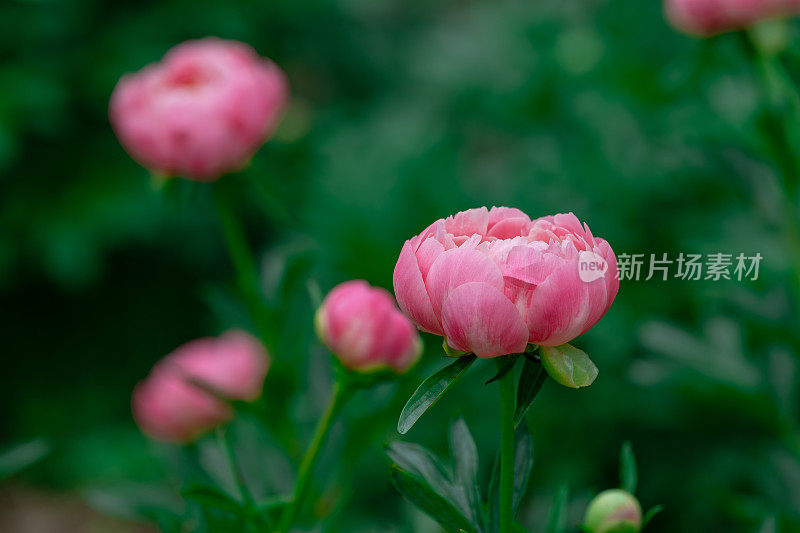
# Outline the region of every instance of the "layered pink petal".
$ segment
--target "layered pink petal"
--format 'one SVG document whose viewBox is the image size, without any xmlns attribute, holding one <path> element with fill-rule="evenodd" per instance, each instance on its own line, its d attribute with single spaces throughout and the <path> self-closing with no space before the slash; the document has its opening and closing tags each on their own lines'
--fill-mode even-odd
<svg viewBox="0 0 800 533">
<path fill-rule="evenodd" d="M 442 322 L 448 344 L 458 350 L 472 352 L 481 357 L 492 357 L 521 352 L 525 349 L 528 339 L 528 331 L 524 321 L 515 307 L 496 286 L 483 282 L 468 282 L 460 285 L 450 292 L 445 301 L 442 310 Z"/>
<path fill-rule="evenodd" d="M 588 284 L 580 280 L 577 262 L 569 261 L 557 268 L 540 284 L 534 289 L 521 294 L 522 301 L 518 302 L 517 307 L 523 309 L 523 315 L 530 332 L 530 342 L 548 346 L 557 346 L 568 342 L 585 331 L 587 320 L 593 316 L 601 316 L 606 306 L 605 294 L 606 290 L 604 282 L 600 279 Z"/>
<path fill-rule="evenodd" d="M 406 241 L 402 249 L 394 270 L 393 279 L 393 286 L 398 304 L 405 314 L 421 329 L 439 335 L 443 334 L 439 321 L 433 309 L 420 268 L 410 242 Z"/>
<path fill-rule="evenodd" d="M 434 312 L 439 317 L 443 303 L 452 290 L 465 283 L 474 282 L 485 282 L 502 292 L 503 286 L 502 274 L 497 264 L 485 254 L 473 248 L 467 247 L 463 247 L 445 251 L 440 255 L 432 265 L 425 283 Z"/>
<path fill-rule="evenodd" d="M 502 207 L 493 207 L 489 210 L 488 217 L 488 229 L 490 230 L 498 223 L 506 219 L 512 219 L 521 218 L 530 222 L 530 217 L 522 211 L 516 208 Z"/>
<path fill-rule="evenodd" d="M 445 220 L 445 229 L 451 234 L 455 236 L 470 236 L 475 234 L 482 235 L 487 233 L 489 217 L 488 210 L 484 207 L 483 207 L 460 212 L 452 217 Z"/>
</svg>

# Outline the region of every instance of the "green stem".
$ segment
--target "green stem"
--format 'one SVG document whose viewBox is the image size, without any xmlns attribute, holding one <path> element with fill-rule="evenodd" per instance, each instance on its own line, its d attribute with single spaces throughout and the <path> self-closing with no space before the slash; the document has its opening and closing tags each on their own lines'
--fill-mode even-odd
<svg viewBox="0 0 800 533">
<path fill-rule="evenodd" d="M 239 489 L 242 498 L 248 508 L 252 507 L 254 501 L 250 492 L 241 474 L 241 471 L 238 466 L 228 434 L 227 428 L 220 425 L 217 429 L 217 438 L 224 455 L 230 471 Z"/>
<path fill-rule="evenodd" d="M 265 303 L 255 259 L 249 246 L 242 226 L 234 211 L 229 197 L 218 184 L 214 184 L 214 197 L 220 223 L 225 238 L 228 251 L 236 273 L 237 285 L 245 301 L 255 327 L 264 345 L 270 347 L 270 340 L 269 327 L 270 321 L 269 312 Z"/>
<path fill-rule="evenodd" d="M 346 384 L 336 381 L 330 404 L 318 423 L 311 441 L 299 468 L 291 501 L 282 514 L 277 529 L 278 533 L 286 533 L 297 518 L 310 485 L 312 471 L 316 460 L 333 422 L 350 396 L 352 390 Z"/>
<path fill-rule="evenodd" d="M 498 381 L 500 396 L 501 444 L 500 455 L 499 515 L 500 533 L 511 533 L 513 525 L 514 451 L 514 424 L 513 420 L 515 409 L 514 372 L 508 372 Z M 503 367 L 503 358 L 497 358 L 496 362 L 499 370 Z"/>
<path fill-rule="evenodd" d="M 798 205 L 798 180 L 800 176 L 800 164 L 790 140 L 790 123 L 800 121 L 800 94 L 777 56 L 763 54 L 750 38 L 749 42 L 759 67 L 769 100 L 770 112 L 775 128 L 764 131 L 764 137 L 773 153 L 778 171 L 778 184 L 782 193 L 780 204 L 781 226 L 792 271 L 792 283 L 797 299 L 797 304 L 800 305 L 800 209 Z"/>
</svg>

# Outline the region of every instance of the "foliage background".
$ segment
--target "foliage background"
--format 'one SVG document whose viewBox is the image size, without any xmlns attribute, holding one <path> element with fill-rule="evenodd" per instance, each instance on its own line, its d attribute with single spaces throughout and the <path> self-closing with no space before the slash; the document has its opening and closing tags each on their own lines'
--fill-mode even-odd
<svg viewBox="0 0 800 533">
<path fill-rule="evenodd" d="M 146 441 L 132 424 L 129 393 L 157 359 L 189 339 L 248 324 L 235 285 L 208 187 L 181 181 L 155 193 L 145 171 L 127 157 L 107 124 L 107 100 L 119 75 L 155 60 L 179 41 L 210 35 L 242 40 L 281 65 L 290 77 L 294 102 L 275 138 L 258 153 L 247 171 L 220 183 L 235 199 L 260 257 L 278 345 L 262 402 L 235 427 L 252 472 L 269 479 L 260 492 L 286 490 L 293 465 L 331 388 L 329 357 L 313 337 L 308 279 L 326 291 L 342 280 L 360 277 L 390 289 L 393 265 L 403 241 L 437 218 L 477 205 L 512 205 L 534 216 L 572 210 L 620 253 L 760 253 L 765 257 L 758 282 L 624 281 L 616 303 L 600 324 L 577 341 L 601 368 L 596 385 L 576 393 L 548 383 L 529 416 L 536 443 L 536 463 L 521 522 L 539 529 L 561 480 L 571 487 L 570 521 L 576 525 L 593 493 L 616 485 L 620 443 L 631 439 L 639 462 L 641 502 L 667 505 L 648 531 L 800 531 L 800 447 L 798 443 L 798 315 L 780 223 L 779 193 L 768 147 L 776 132 L 765 125 L 766 97 L 755 66 L 736 34 L 700 41 L 675 33 L 663 20 L 660 3 L 632 0 L 450 1 L 196 1 L 9 0 L 0 6 L 0 300 L 3 364 L 0 392 L 0 444 L 42 437 L 52 451 L 43 461 L 6 481 L 0 514 L 11 517 L 15 495 L 32 491 L 49 501 L 75 494 L 103 513 L 136 519 L 167 485 L 174 492 L 187 467 L 183 452 Z M 398 437 L 394 428 L 401 405 L 423 376 L 441 364 L 438 339 L 428 337 L 425 360 L 411 377 L 357 397 L 334 432 L 316 480 L 320 503 L 312 509 L 324 531 L 436 531 L 390 486 L 383 445 Z M 455 410 L 463 414 L 476 437 L 486 477 L 498 441 L 495 386 L 483 387 L 494 365 L 477 366 L 407 437 L 444 452 L 447 422 Z M 268 420 L 269 434 L 256 433 L 254 418 Z M 784 57 L 790 69 L 800 66 L 796 51 Z M 214 466 L 213 450 L 201 442 L 201 454 Z"/>
</svg>

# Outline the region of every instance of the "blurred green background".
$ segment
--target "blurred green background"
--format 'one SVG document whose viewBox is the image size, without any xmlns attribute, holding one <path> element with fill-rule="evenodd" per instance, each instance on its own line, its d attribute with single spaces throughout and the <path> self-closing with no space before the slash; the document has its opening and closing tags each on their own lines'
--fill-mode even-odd
<svg viewBox="0 0 800 533">
<path fill-rule="evenodd" d="M 575 343 L 591 355 L 601 372 L 593 387 L 575 392 L 548 382 L 529 415 L 536 446 L 536 463 L 520 521 L 540 532 L 557 486 L 570 485 L 570 522 L 577 525 L 592 494 L 618 484 L 618 451 L 623 441 L 631 440 L 639 463 L 639 496 L 645 508 L 665 504 L 648 532 L 800 532 L 800 441 L 798 437 L 798 303 L 790 278 L 771 140 L 778 134 L 757 67 L 736 34 L 700 41 L 675 33 L 662 18 L 660 2 L 635 0 L 445 1 L 188 1 L 6 0 L 0 7 L 0 334 L 3 367 L 0 395 L 0 444 L 9 446 L 39 438 L 27 453 L 50 450 L 45 459 L 5 480 L 0 495 L 0 528 L 4 531 L 135 531 L 154 501 L 181 504 L 176 491 L 187 474 L 187 451 L 150 442 L 134 427 L 129 408 L 130 392 L 155 361 L 186 340 L 250 324 L 235 285 L 209 186 L 179 180 L 156 192 L 146 171 L 124 154 L 107 122 L 107 101 L 119 76 L 158 59 L 180 41 L 211 35 L 245 41 L 286 69 L 294 101 L 274 139 L 257 154 L 248 170 L 218 183 L 235 201 L 261 263 L 276 344 L 263 400 L 233 426 L 258 494 L 289 490 L 293 467 L 330 392 L 330 356 L 313 337 L 309 283 L 327 291 L 338 282 L 357 277 L 388 288 L 401 243 L 439 217 L 479 205 L 515 205 L 534 217 L 572 210 L 620 253 L 762 253 L 761 275 L 757 281 L 624 281 L 608 316 Z M 424 361 L 411 376 L 356 396 L 333 433 L 315 480 L 317 531 L 436 531 L 436 526 L 405 502 L 390 484 L 383 445 L 399 437 L 394 429 L 401 406 L 422 378 L 442 364 L 440 340 L 427 335 Z M 456 410 L 464 416 L 477 439 L 486 480 L 498 444 L 497 387 L 483 385 L 494 365 L 479 363 L 405 438 L 445 452 L 447 422 Z M 214 469 L 214 442 L 201 442 L 195 451 Z M 800 66 L 798 50 L 782 57 L 792 73 Z M 252 421 L 267 420 L 267 434 Z"/>
</svg>

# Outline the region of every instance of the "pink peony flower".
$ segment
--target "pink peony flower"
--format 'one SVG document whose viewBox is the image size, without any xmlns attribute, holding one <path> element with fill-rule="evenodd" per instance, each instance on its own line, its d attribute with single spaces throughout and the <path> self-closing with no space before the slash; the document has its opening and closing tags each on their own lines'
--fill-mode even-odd
<svg viewBox="0 0 800 533">
<path fill-rule="evenodd" d="M 115 88 L 111 97 L 109 113 L 112 125 L 120 141 L 131 157 L 153 172 L 181 176 L 200 181 L 213 181 L 226 172 L 240 169 L 272 133 L 288 101 L 288 84 L 284 73 L 271 61 L 259 57 L 253 49 L 242 43 L 211 38 L 182 43 L 170 49 L 160 63 L 152 64 L 137 72 L 123 76 Z"/>
<path fill-rule="evenodd" d="M 325 298 L 316 315 L 315 321 L 318 335 L 347 369 L 368 372 L 388 368 L 399 373 L 405 372 L 417 362 L 421 354 L 422 345 L 415 327 L 397 308 L 391 295 L 381 288 L 372 287 L 364 280 L 352 280 L 338 285 Z"/>
<path fill-rule="evenodd" d="M 269 364 L 269 358 L 260 343 L 248 334 L 238 331 L 231 331 L 217 338 L 207 338 L 195 340 L 183 345 L 155 365 L 149 376 L 135 387 L 132 399 L 132 409 L 135 420 L 145 433 L 160 440 L 176 442 L 190 442 L 205 432 L 229 420 L 232 415 L 232 409 L 227 400 L 254 401 L 260 397 L 262 386 Z"/>
<path fill-rule="evenodd" d="M 800 0 L 666 0 L 665 7 L 668 18 L 675 27 L 681 31 L 691 34 L 706 36 L 742 28 L 753 24 L 761 20 L 766 19 L 797 14 L 800 10 Z"/>
<path fill-rule="evenodd" d="M 435 222 L 420 234 L 405 242 L 394 270 L 394 288 L 400 307 L 422 330 L 445 336 L 449 345 L 458 350 L 472 352 L 481 357 L 491 357 L 522 352 L 529 343 L 547 346 L 557 346 L 568 342 L 596 324 L 613 302 L 619 287 L 616 258 L 608 243 L 592 234 L 572 213 L 543 217 L 533 221 L 523 212 L 515 208 L 493 207 L 490 211 L 484 207 L 465 211 Z M 579 270 L 588 267 L 601 269 L 584 273 Z"/>
</svg>

